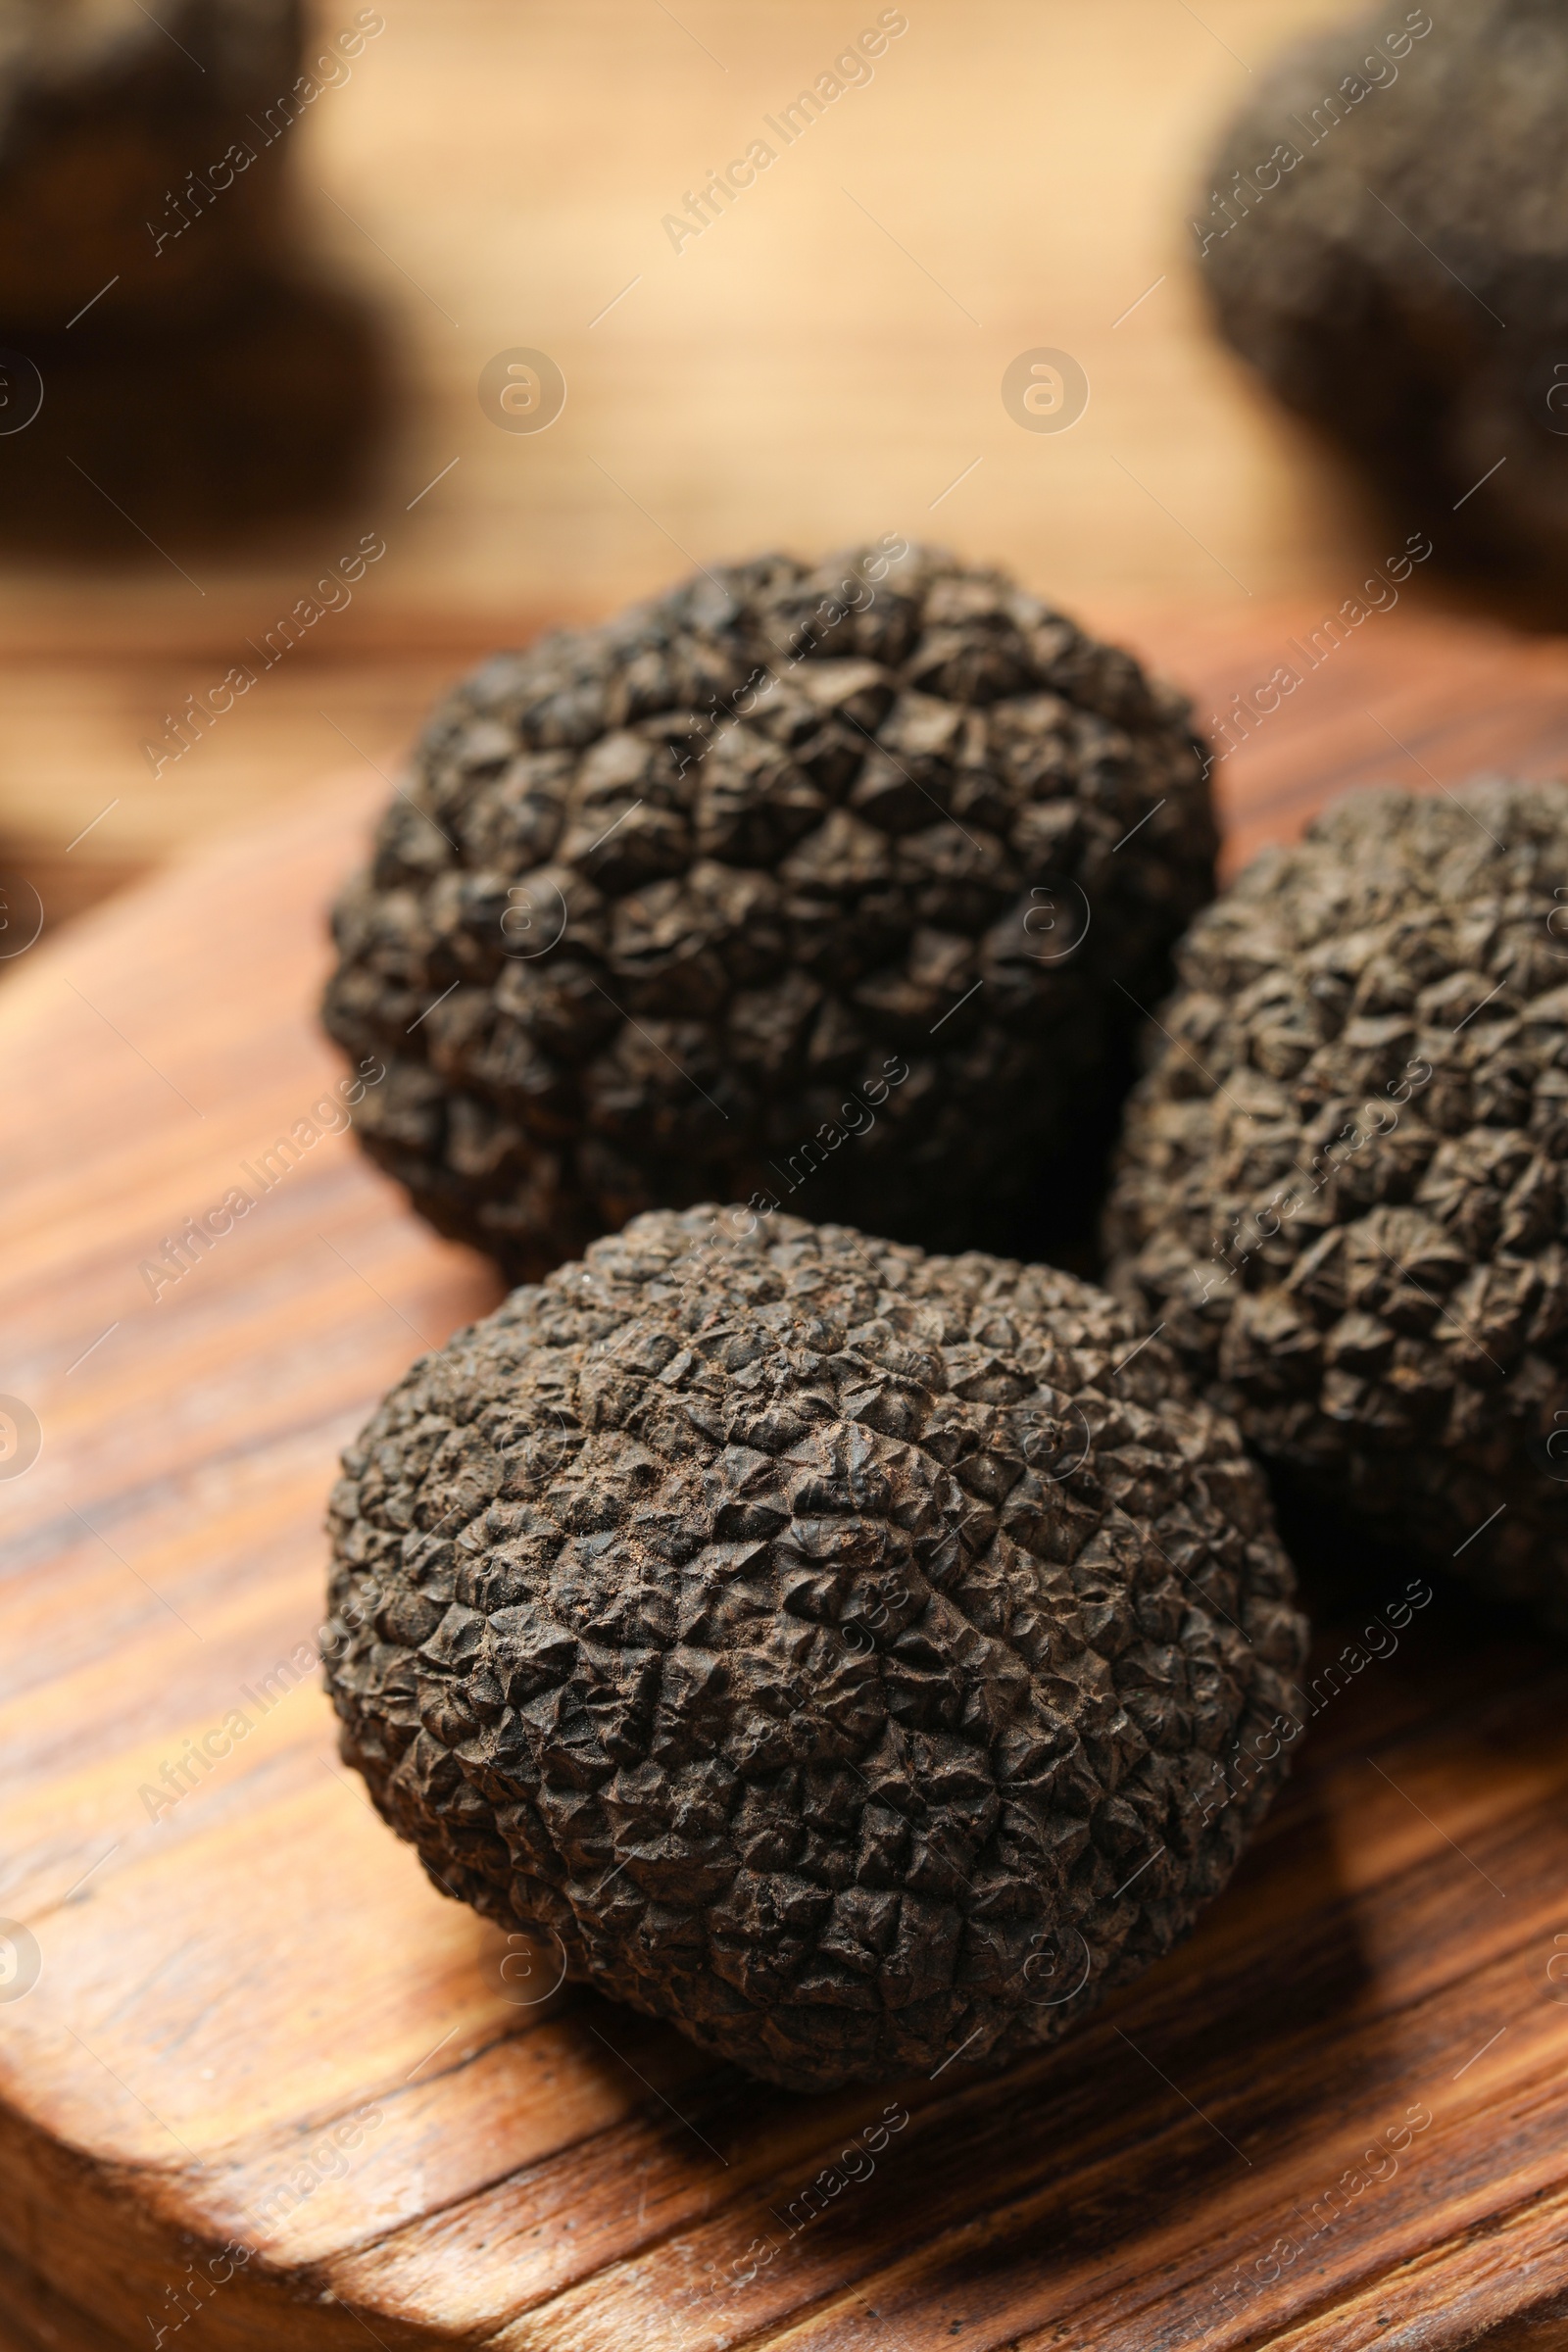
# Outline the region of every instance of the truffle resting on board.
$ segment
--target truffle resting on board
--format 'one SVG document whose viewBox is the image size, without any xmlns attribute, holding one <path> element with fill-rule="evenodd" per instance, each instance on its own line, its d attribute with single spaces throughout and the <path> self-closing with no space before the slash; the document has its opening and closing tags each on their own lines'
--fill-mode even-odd
<svg viewBox="0 0 1568 2352">
<path fill-rule="evenodd" d="M 1052 2039 L 1171 1946 L 1224 1884 L 1284 1774 L 1298 1726 L 1305 1633 L 1263 1486 L 1232 1424 L 1192 1395 L 1169 1353 L 1103 1293 L 1057 1271 L 972 1255 L 946 1260 L 836 1227 L 709 1209 L 646 1214 L 412 1366 L 347 1453 L 334 1500 L 329 1681 L 346 1757 L 443 1890 L 543 1942 L 542 1984 L 557 1970 L 676 2025 L 703 2047 L 798 2090 L 879 2079 L 954 2057 L 990 2064 Z"/>
<path fill-rule="evenodd" d="M 1568 788 L 1473 781 L 1450 795 L 1360 790 L 1335 805 L 1296 847 L 1268 851 L 1197 924 L 1179 954 L 1180 988 L 1150 1034 L 1151 1067 L 1130 1102 L 1108 1217 L 1112 1284 L 1163 1336 L 1258 1452 L 1310 1479 L 1436 1561 L 1506 1597 L 1534 1600 L 1568 1631 Z"/>
<path fill-rule="evenodd" d="M 1215 838 L 1203 759 L 1182 699 L 1005 578 L 893 540 L 811 570 L 780 555 L 708 573 L 600 628 L 559 634 L 486 663 L 438 710 L 379 828 L 372 863 L 340 898 L 325 1024 L 356 1058 L 377 1053 L 390 1072 L 362 1108 L 361 1139 L 440 1231 L 492 1251 L 514 1278 L 530 1279 L 643 1208 L 757 1196 L 935 1247 L 1010 1241 L 1045 1255 L 1056 1222 L 1085 1198 L 1130 1073 L 1132 1029 L 1165 982 L 1171 944 L 1211 892 Z"/>
</svg>

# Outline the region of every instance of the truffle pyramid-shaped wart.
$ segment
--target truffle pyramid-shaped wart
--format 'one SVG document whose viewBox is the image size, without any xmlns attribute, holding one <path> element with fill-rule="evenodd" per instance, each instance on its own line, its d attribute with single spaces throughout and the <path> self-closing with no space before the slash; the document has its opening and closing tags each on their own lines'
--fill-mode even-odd
<svg viewBox="0 0 1568 2352">
<path fill-rule="evenodd" d="M 1302 1710 L 1295 1687 L 1306 1635 L 1261 1482 L 1230 1423 L 1192 1396 L 1168 1353 L 1104 1294 L 1058 1272 L 982 1257 L 935 1258 L 840 1228 L 710 1209 L 646 1215 L 412 1367 L 349 1452 L 334 1501 L 329 1679 L 346 1757 L 443 1889 L 546 1941 L 553 1968 L 675 2024 L 706 2048 L 806 2090 L 961 2060 L 987 2064 L 1053 2038 L 1171 1945 L 1224 1882 L 1282 1776 Z"/>
<path fill-rule="evenodd" d="M 1131 1028 L 1163 983 L 1171 944 L 1211 891 L 1214 837 L 1203 760 L 1179 698 L 1001 575 L 893 542 L 811 571 L 781 556 L 707 574 L 602 628 L 555 636 L 484 665 L 438 710 L 379 829 L 373 864 L 340 900 L 325 1023 L 357 1059 L 375 1053 L 390 1071 L 361 1108 L 361 1139 L 441 1231 L 490 1250 L 514 1277 L 532 1278 L 640 1209 L 715 1198 L 770 1200 L 933 1246 L 1043 1232 L 1066 1196 L 1082 1197 L 1129 1078 Z"/>
<path fill-rule="evenodd" d="M 1563 575 L 1568 559 L 1568 158 L 1561 130 L 1568 100 L 1568 13 L 1558 0 L 1446 0 L 1430 8 L 1381 7 L 1316 34 L 1254 78 L 1242 111 L 1226 128 L 1198 196 L 1193 223 L 1198 270 L 1224 335 L 1285 401 L 1342 443 L 1446 559 L 1457 550 Z"/>
<path fill-rule="evenodd" d="M 1336 805 L 1297 847 L 1267 853 L 1197 925 L 1180 953 L 1181 988 L 1151 1036 L 1152 1066 L 1130 1103 L 1109 1219 L 1114 1286 L 1153 1322 L 1260 1452 L 1310 1476 L 1436 1560 L 1513 1597 L 1536 1598 L 1568 1630 L 1568 789 L 1474 783 L 1449 796 L 1362 791 Z"/>
</svg>

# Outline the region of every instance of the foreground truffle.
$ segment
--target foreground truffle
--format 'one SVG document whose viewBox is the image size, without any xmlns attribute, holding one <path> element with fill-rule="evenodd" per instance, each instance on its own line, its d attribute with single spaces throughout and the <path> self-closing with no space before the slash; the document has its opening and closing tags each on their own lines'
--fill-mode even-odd
<svg viewBox="0 0 1568 2352">
<path fill-rule="evenodd" d="M 556 1965 L 779 2083 L 809 2090 L 952 2059 L 990 2063 L 1052 2038 L 1170 1947 L 1225 1881 L 1286 1769 L 1305 1635 L 1261 1481 L 1229 1423 L 1192 1396 L 1169 1355 L 1102 1293 L 1055 1271 L 971 1255 L 946 1261 L 839 1228 L 707 1209 L 646 1215 L 413 1366 L 349 1451 L 334 1498 L 329 1681 L 346 1757 L 444 1890 L 548 1939 Z"/>
<path fill-rule="evenodd" d="M 1203 760 L 1181 699 L 1005 578 L 893 542 L 813 570 L 779 556 L 707 574 L 602 628 L 556 636 L 487 663 L 438 710 L 379 829 L 373 864 L 340 899 L 325 1024 L 357 1059 L 374 1051 L 390 1073 L 362 1108 L 361 1139 L 441 1231 L 492 1250 L 514 1277 L 531 1278 L 642 1208 L 760 1196 L 934 1247 L 1042 1237 L 1063 1200 L 1080 1198 L 1130 1074 L 1130 1031 L 1162 983 L 1173 939 L 1212 891 L 1213 827 Z"/>
<path fill-rule="evenodd" d="M 1538 1600 L 1568 1629 L 1568 1256 L 1564 1250 L 1568 1123 L 1568 789 L 1476 783 L 1451 796 L 1361 792 L 1336 805 L 1296 848 L 1267 853 L 1197 925 L 1180 953 L 1181 988 L 1151 1036 L 1152 1066 L 1132 1099 L 1110 1209 L 1111 1280 L 1178 1351 L 1253 1446 L 1491 1591 Z"/>
<path fill-rule="evenodd" d="M 1223 332 L 1282 398 L 1338 439 L 1436 540 L 1443 558 L 1457 551 L 1563 571 L 1568 548 L 1568 161 L 1560 128 L 1568 99 L 1568 15 L 1557 0 L 1453 0 L 1440 9 L 1379 10 L 1315 37 L 1257 77 L 1242 113 L 1226 130 L 1194 220 L 1200 270 Z"/>
</svg>

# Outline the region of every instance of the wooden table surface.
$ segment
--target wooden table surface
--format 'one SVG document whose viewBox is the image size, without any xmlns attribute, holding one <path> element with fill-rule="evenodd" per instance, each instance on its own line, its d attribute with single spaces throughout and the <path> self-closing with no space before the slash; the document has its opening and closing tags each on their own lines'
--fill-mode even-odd
<svg viewBox="0 0 1568 2352">
<path fill-rule="evenodd" d="M 397 356 L 401 416 L 363 507 L 242 546 L 191 544 L 140 510 L 95 558 L 0 556 L 0 891 L 31 884 L 52 922 L 177 858 L 180 866 L 0 967 L 0 1069 L 8 1114 L 0 1234 L 0 1391 L 38 1415 L 41 1455 L 0 1497 L 0 2248 L 5 2352 L 492 2342 L 512 2352 L 867 2352 L 885 2346 L 1439 2352 L 1568 2345 L 1568 1844 L 1562 1660 L 1440 1595 L 1325 1708 L 1268 1834 L 1194 1941 L 1049 2060 L 814 2103 L 760 2089 L 593 1996 L 537 1991 L 498 1934 L 437 1897 L 339 1766 L 312 1661 L 324 1560 L 319 1517 L 336 1451 L 409 1359 L 497 1296 L 481 1262 L 429 1237 L 343 1136 L 326 1137 L 247 1224 L 155 1306 L 137 1269 L 337 1076 L 312 1026 L 322 906 L 424 706 L 457 665 L 558 620 L 592 616 L 714 557 L 902 529 L 993 561 L 1160 661 L 1220 719 L 1404 537 L 1442 516 L 1374 520 L 1207 337 L 1183 223 L 1206 140 L 1274 48 L 1344 0 L 909 0 L 909 28 L 733 212 L 676 256 L 661 220 L 879 13 L 790 0 L 381 0 L 386 28 L 294 132 L 302 248 L 381 308 Z M 1217 771 L 1233 858 L 1294 829 L 1335 781 L 1455 782 L 1489 762 L 1543 774 L 1568 763 L 1568 645 L 1454 618 L 1418 574 Z M 155 774 L 144 749 L 366 529 L 388 547 L 355 595 L 185 758 Z M 1091 379 L 1088 413 L 1059 436 L 1019 431 L 999 398 L 1007 361 L 1039 345 L 1069 349 Z M 569 400 L 547 434 L 502 433 L 477 405 L 484 363 L 515 345 L 557 357 Z M 909 2119 L 808 2227 L 789 2217 L 892 2099 Z M 239 1710 L 247 1728 L 207 1774 L 180 1759 Z M 1406 1579 L 1375 1554 L 1353 1565 L 1377 1610 Z M 1325 1657 L 1369 1622 L 1326 1597 Z"/>
<path fill-rule="evenodd" d="M 26 953 L 0 993 L 0 1096 L 11 1108 L 0 1245 L 0 1390 L 37 1415 L 42 1452 L 0 1488 L 0 2340 L 8 2349 L 493 2344 L 514 2352 L 872 2352 L 872 2347 L 1344 2352 L 1568 2345 L 1568 1661 L 1444 1593 L 1381 1635 L 1409 1572 L 1372 1550 L 1324 1592 L 1317 1672 L 1339 1657 L 1289 1789 L 1232 1888 L 1190 1942 L 1053 2053 L 989 2079 L 965 2070 L 815 2101 L 761 2088 L 597 1996 L 552 1988 L 537 1959 L 434 1891 L 339 1764 L 314 1659 L 325 1562 L 320 1518 L 336 1453 L 406 1362 L 498 1296 L 489 1268 L 426 1233 L 344 1135 L 324 1136 L 248 1220 L 154 1303 L 139 1267 L 318 1101 L 338 1072 L 311 1018 L 323 961 L 322 909 L 383 787 L 364 772 L 321 785 L 308 808 L 207 851 Z M 1394 613 L 1369 622 L 1221 775 L 1235 842 L 1287 833 L 1334 781 L 1380 772 L 1449 787 L 1489 757 L 1539 774 L 1568 759 L 1568 651 Z M 1263 677 L 1316 608 L 1274 610 L 1227 648 L 1241 677 Z M 1184 668 L 1201 633 L 1186 612 L 1143 637 L 1167 667 Z"/>
</svg>

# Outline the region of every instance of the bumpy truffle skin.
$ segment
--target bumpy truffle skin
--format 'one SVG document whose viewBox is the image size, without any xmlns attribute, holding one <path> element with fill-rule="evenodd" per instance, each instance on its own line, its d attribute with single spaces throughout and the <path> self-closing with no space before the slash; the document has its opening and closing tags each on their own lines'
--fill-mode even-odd
<svg viewBox="0 0 1568 2352">
<path fill-rule="evenodd" d="M 779 556 L 704 576 L 600 629 L 556 636 L 481 667 L 438 711 L 379 830 L 374 864 L 340 900 L 325 1023 L 357 1060 L 374 1053 L 390 1071 L 361 1106 L 361 1139 L 441 1231 L 491 1250 L 514 1278 L 531 1279 L 642 1208 L 760 1196 L 934 1248 L 1044 1241 L 1034 1204 L 1072 1190 L 1130 1079 L 1135 1002 L 1152 1004 L 1184 923 L 1212 894 L 1214 835 L 1204 762 L 1180 699 L 1004 578 L 894 543 L 811 570 Z"/>
<path fill-rule="evenodd" d="M 349 1453 L 335 1497 L 330 1683 L 347 1759 L 439 1884 L 497 1921 L 559 1938 L 564 1968 L 780 2084 L 810 2090 L 963 2057 L 990 2064 L 1050 2039 L 1171 1946 L 1225 1880 L 1286 1769 L 1304 1634 L 1262 1484 L 1231 1425 L 1191 1396 L 1170 1357 L 1104 1294 L 1056 1271 L 972 1255 L 943 1260 L 835 1227 L 713 1209 L 647 1214 L 413 1366 Z"/>
<path fill-rule="evenodd" d="M 1198 268 L 1225 335 L 1284 401 L 1338 439 L 1437 541 L 1441 557 L 1455 552 L 1563 573 L 1568 539 L 1568 154 L 1561 128 L 1568 98 L 1568 17 L 1558 0 L 1447 0 L 1429 11 L 1376 10 L 1295 50 L 1250 87 L 1245 109 L 1226 130 L 1195 209 Z"/>
<path fill-rule="evenodd" d="M 1267 853 L 1197 925 L 1179 955 L 1181 985 L 1131 1102 L 1108 1218 L 1112 1284 L 1149 1316 L 1259 1451 L 1315 1479 L 1443 1563 L 1513 1597 L 1535 1598 L 1568 1628 L 1568 1256 L 1563 1249 L 1568 1152 L 1568 789 L 1473 783 L 1451 798 L 1363 791 L 1336 805 L 1295 849 Z"/>
</svg>

